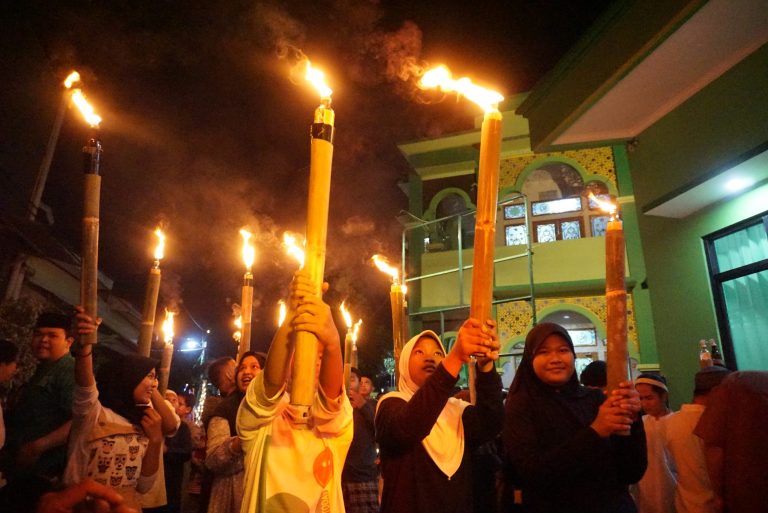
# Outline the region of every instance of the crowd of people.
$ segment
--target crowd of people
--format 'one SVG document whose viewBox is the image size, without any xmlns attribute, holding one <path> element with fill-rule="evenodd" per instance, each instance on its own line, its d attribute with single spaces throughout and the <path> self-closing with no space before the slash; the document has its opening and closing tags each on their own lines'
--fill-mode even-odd
<svg viewBox="0 0 768 513">
<path fill-rule="evenodd" d="M 0 418 L 0 510 L 4 512 L 143 511 L 198 513 L 316 512 L 385 513 L 436 512 L 457 513 L 534 512 L 746 513 L 764 511 L 768 502 L 768 446 L 759 442 L 768 424 L 768 372 L 733 372 L 715 364 L 696 373 L 692 401 L 673 413 L 669 408 L 669 384 L 661 374 L 643 374 L 613 390 L 605 390 L 605 363 L 593 362 L 577 377 L 574 345 L 565 327 L 541 322 L 527 334 L 524 352 L 505 400 L 495 364 L 501 346 L 492 320 L 467 319 L 448 352 L 435 332 L 423 331 L 405 343 L 397 363 L 398 387 L 374 400 L 372 379 L 354 368 L 345 384 L 339 335 L 328 305 L 316 295 L 308 277 L 299 271 L 293 280 L 288 317 L 273 337 L 268 354 L 247 351 L 237 359 L 221 358 L 209 365 L 208 376 L 220 394 L 207 397 L 200 423 L 193 421 L 194 395 L 168 390 L 163 397 L 157 388 L 156 361 L 134 354 L 120 354 L 96 366 L 92 345 L 82 344 L 80 337 L 98 330 L 99 322 L 78 309 L 73 316 L 45 312 L 38 318 L 30 347 L 39 365 Z M 295 332 L 311 332 L 319 342 L 315 391 L 309 409 L 291 403 L 291 375 Z M 17 346 L 0 340 L 0 381 L 8 381 L 16 370 Z M 472 401 L 456 388 L 461 369 L 472 360 L 477 369 Z"/>
</svg>

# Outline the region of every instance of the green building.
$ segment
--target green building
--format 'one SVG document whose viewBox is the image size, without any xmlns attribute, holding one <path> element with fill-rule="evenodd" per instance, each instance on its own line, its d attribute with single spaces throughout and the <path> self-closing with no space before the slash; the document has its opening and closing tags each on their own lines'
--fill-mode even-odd
<svg viewBox="0 0 768 513">
<path fill-rule="evenodd" d="M 764 0 L 715 0 L 711 1 L 617 2 L 529 94 L 512 98 L 502 107 L 504 118 L 494 294 L 496 316 L 506 356 L 501 363 L 505 382 L 512 378 L 522 339 L 534 320 L 551 320 L 566 325 L 578 341 L 578 366 L 605 355 L 604 250 L 605 216 L 585 195 L 615 195 L 621 207 L 627 243 L 627 280 L 630 353 L 638 371 L 659 369 L 669 378 L 674 404 L 689 400 L 698 363 L 699 339 L 716 339 L 730 368 L 768 370 L 768 206 L 768 3 Z M 473 131 L 430 140 L 399 145 L 413 169 L 407 188 L 410 216 L 403 216 L 412 324 L 430 326 L 451 336 L 467 313 L 471 276 L 473 217 L 481 116 Z"/>
</svg>

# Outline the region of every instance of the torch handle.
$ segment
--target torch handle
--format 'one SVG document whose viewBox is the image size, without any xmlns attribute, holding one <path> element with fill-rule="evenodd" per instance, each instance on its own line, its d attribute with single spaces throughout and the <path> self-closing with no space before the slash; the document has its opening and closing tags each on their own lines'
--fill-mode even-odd
<svg viewBox="0 0 768 513">
<path fill-rule="evenodd" d="M 173 343 L 166 343 L 164 347 L 159 368 L 158 388 L 160 393 L 163 394 L 167 390 L 174 348 Z"/>
<path fill-rule="evenodd" d="M 314 122 L 311 127 L 310 168 L 307 215 L 305 261 L 304 268 L 308 273 L 318 297 L 322 295 L 325 262 L 333 151 L 334 115 L 332 109 L 320 105 L 315 111 Z M 290 399 L 292 405 L 301 407 L 303 416 L 296 422 L 306 422 L 308 418 L 308 410 L 312 403 L 315 387 L 316 365 L 318 354 L 318 340 L 312 333 L 300 331 L 295 334 L 295 350 L 293 362 Z"/>
<path fill-rule="evenodd" d="M 84 196 L 82 226 L 82 246 L 80 302 L 87 314 L 96 319 L 98 315 L 98 254 L 99 232 L 99 212 L 101 177 L 97 174 L 85 173 L 84 178 Z M 96 332 L 80 336 L 80 344 L 95 344 L 97 340 Z"/>
<path fill-rule="evenodd" d="M 159 268 L 153 267 L 150 271 L 147 284 L 142 315 L 142 323 L 140 329 L 138 343 L 138 354 L 146 357 L 150 356 L 156 313 L 157 303 L 161 279 L 161 272 Z"/>
<path fill-rule="evenodd" d="M 246 273 L 244 280 L 244 284 L 242 288 L 241 305 L 241 319 L 242 323 L 241 332 L 241 336 L 238 348 L 238 357 L 250 350 L 252 326 L 253 296 L 253 277 L 251 273 Z"/>
<path fill-rule="evenodd" d="M 627 322 L 627 295 L 625 285 L 625 247 L 622 221 L 610 221 L 606 233 L 606 281 L 607 329 L 607 389 L 609 393 L 618 387 L 620 383 L 629 380 L 628 369 Z M 620 434 L 629 435 L 629 430 Z"/>
</svg>

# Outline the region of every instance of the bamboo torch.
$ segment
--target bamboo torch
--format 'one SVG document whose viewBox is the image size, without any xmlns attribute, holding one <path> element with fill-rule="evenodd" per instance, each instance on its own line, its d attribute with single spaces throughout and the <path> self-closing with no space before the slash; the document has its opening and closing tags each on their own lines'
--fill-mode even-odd
<svg viewBox="0 0 768 513">
<path fill-rule="evenodd" d="M 81 280 L 80 301 L 86 313 L 94 319 L 98 317 L 98 248 L 101 175 L 99 175 L 101 162 L 102 148 L 98 130 L 101 119 L 94 111 L 93 107 L 88 102 L 80 89 L 74 89 L 72 95 L 72 99 L 93 131 L 91 138 L 83 149 L 84 161 L 84 184 L 82 228 Z M 80 336 L 81 344 L 95 344 L 97 340 L 96 332 Z"/>
<path fill-rule="evenodd" d="M 618 214 L 617 205 L 601 200 L 590 193 L 589 198 L 598 204 L 600 208 L 610 215 L 606 233 L 606 294 L 607 316 L 607 389 L 609 393 L 618 387 L 619 383 L 629 380 L 628 367 L 629 358 L 627 340 L 627 296 L 625 284 L 625 245 L 623 227 L 623 223 Z"/>
<path fill-rule="evenodd" d="M 347 327 L 347 331 L 345 336 L 344 353 L 344 383 L 347 390 L 349 389 L 349 380 L 351 373 L 351 368 L 357 367 L 357 346 L 356 344 L 360 327 L 362 323 L 362 318 L 353 324 L 351 314 L 345 307 L 345 300 L 340 304 L 340 311 Z"/>
<path fill-rule="evenodd" d="M 311 126 L 310 171 L 307 210 L 305 267 L 314 286 L 317 295 L 321 296 L 325 262 L 327 229 L 333 149 L 334 121 L 334 112 L 331 108 L 331 98 L 332 90 L 326 85 L 323 73 L 312 66 L 307 59 L 305 77 L 320 92 L 321 104 L 315 109 L 313 122 Z M 298 421 L 304 423 L 308 420 L 309 407 L 312 403 L 315 387 L 316 362 L 318 358 L 317 338 L 311 333 L 300 331 L 295 334 L 295 350 L 292 371 L 291 404 L 302 409 Z"/>
<path fill-rule="evenodd" d="M 374 255 L 371 260 L 379 270 L 389 275 L 392 279 L 392 283 L 390 289 L 390 299 L 392 323 L 393 350 L 393 354 L 395 361 L 395 368 L 396 384 L 399 377 L 399 358 L 403 347 L 407 339 L 408 332 L 405 314 L 406 303 L 405 298 L 407 291 L 407 286 L 401 283 L 398 270 L 389 264 L 386 258 L 380 255 Z"/>
<path fill-rule="evenodd" d="M 253 234 L 244 229 L 240 229 L 240 233 L 243 238 L 243 246 L 242 255 L 246 270 L 243 281 L 241 300 L 241 334 L 238 347 L 238 359 L 244 353 L 250 350 L 253 301 L 253 281 L 252 266 L 255 259 L 255 249 L 249 241 Z"/>
<path fill-rule="evenodd" d="M 158 239 L 158 242 L 154 252 L 154 263 L 150 270 L 146 289 L 142 315 L 142 322 L 139 335 L 138 344 L 138 353 L 146 357 L 150 356 L 155 321 L 156 311 L 161 279 L 160 261 L 164 258 L 165 240 L 165 234 L 160 228 L 156 228 L 154 232 Z"/>
<path fill-rule="evenodd" d="M 438 88 L 446 92 L 455 92 L 466 97 L 484 109 L 485 114 L 482 125 L 479 158 L 477 200 L 470 309 L 470 317 L 478 320 L 482 323 L 491 318 L 492 297 L 493 289 L 495 240 L 500 154 L 502 130 L 502 116 L 498 109 L 498 103 L 504 99 L 502 95 L 473 84 L 469 78 L 453 79 L 449 70 L 442 65 L 426 72 L 418 83 L 421 88 Z M 475 370 L 475 360 L 469 364 L 469 381 L 471 401 L 475 402 L 474 378 Z"/>
<path fill-rule="evenodd" d="M 174 320 L 175 312 L 165 309 L 166 316 L 162 326 L 164 340 L 164 344 L 159 371 L 159 382 L 158 389 L 162 395 L 167 389 L 174 350 L 173 340 L 174 336 Z"/>
</svg>

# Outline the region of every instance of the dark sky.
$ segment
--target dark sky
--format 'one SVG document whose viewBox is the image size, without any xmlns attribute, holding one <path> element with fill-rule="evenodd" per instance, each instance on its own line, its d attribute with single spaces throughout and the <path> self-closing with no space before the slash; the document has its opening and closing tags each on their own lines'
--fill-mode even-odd
<svg viewBox="0 0 768 513">
<path fill-rule="evenodd" d="M 44 151 L 61 93 L 60 82 L 73 67 L 83 75 L 83 89 L 104 119 L 100 136 L 104 144 L 100 267 L 115 280 L 115 292 L 140 306 L 153 243 L 151 232 L 158 221 L 166 222 L 169 235 L 162 302 L 176 301 L 202 325 L 212 329 L 213 354 L 232 352 L 230 302 L 238 302 L 242 275 L 239 228 L 248 224 L 257 232 L 256 295 L 254 346 L 265 349 L 274 326 L 275 302 L 285 292 L 295 265 L 285 257 L 279 243 L 283 230 L 303 231 L 309 154 L 308 126 L 318 98 L 306 85 L 290 81 L 290 62 L 279 52 L 287 43 L 299 48 L 330 77 L 337 123 L 326 277 L 333 288 L 328 300 L 334 308 L 347 295 L 355 312 L 366 319 L 363 337 L 386 337 L 389 330 L 387 280 L 367 264 L 367 257 L 376 252 L 399 256 L 400 227 L 394 217 L 408 205 L 396 182 L 407 177 L 408 167 L 396 147 L 396 143 L 470 129 L 478 109 L 466 102 L 423 103 L 411 84 L 393 76 L 405 57 L 424 64 L 445 63 L 458 75 L 467 74 L 509 96 L 531 89 L 607 6 L 609 1 L 365 1 L 361 0 L 269 1 L 30 0 L 5 3 L 0 15 L 0 71 L 5 80 L 0 92 L 0 167 L 3 209 L 22 212 Z M 54 210 L 53 234 L 71 247 L 79 246 L 82 171 L 80 150 L 89 134 L 79 116 L 71 111 L 65 119 L 43 201 Z M 183 335 L 195 329 L 184 314 L 178 331 Z"/>
</svg>

